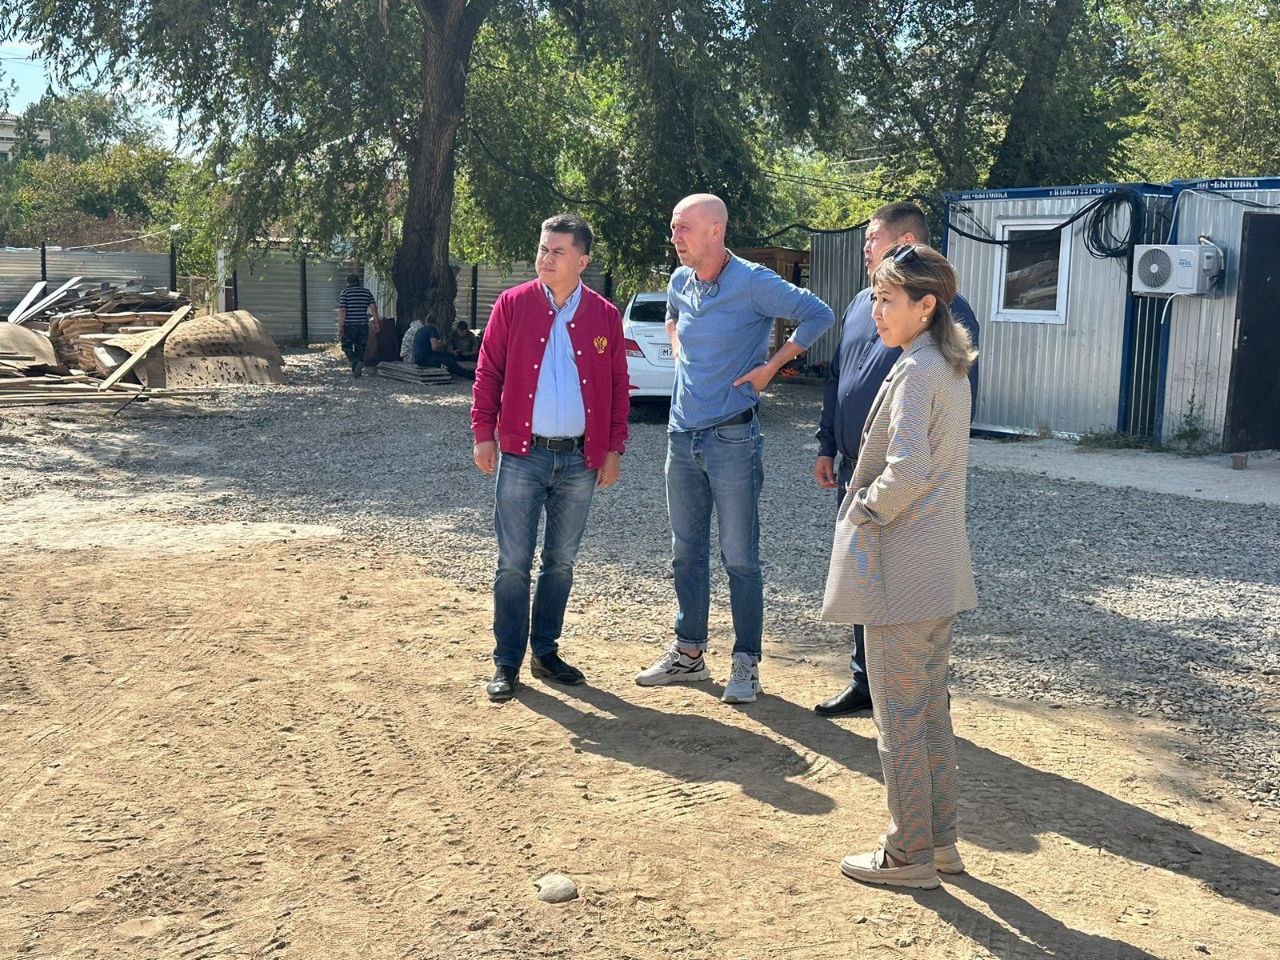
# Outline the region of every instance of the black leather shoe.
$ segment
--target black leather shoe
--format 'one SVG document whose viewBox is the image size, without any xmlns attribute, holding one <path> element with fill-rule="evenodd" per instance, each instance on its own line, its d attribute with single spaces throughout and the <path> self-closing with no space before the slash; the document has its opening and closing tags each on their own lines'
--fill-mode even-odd
<svg viewBox="0 0 1280 960">
<path fill-rule="evenodd" d="M 542 657 L 532 656 L 530 663 L 531 672 L 534 677 L 568 685 L 577 685 L 585 682 L 585 677 L 582 671 L 565 662 L 557 653 L 552 653 Z"/>
<path fill-rule="evenodd" d="M 872 701 L 869 696 L 859 691 L 852 684 L 835 696 L 816 705 L 814 709 L 817 714 L 828 717 L 839 716 L 872 709 Z"/>
<path fill-rule="evenodd" d="M 500 702 L 512 699 L 515 690 L 518 685 L 518 669 L 505 666 L 498 666 L 491 681 L 487 684 L 486 691 L 490 701 Z"/>
</svg>

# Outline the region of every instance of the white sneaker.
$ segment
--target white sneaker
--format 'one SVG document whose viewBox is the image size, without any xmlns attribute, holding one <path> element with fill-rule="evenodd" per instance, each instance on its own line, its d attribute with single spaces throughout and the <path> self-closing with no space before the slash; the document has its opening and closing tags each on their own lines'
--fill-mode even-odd
<svg viewBox="0 0 1280 960">
<path fill-rule="evenodd" d="M 750 703 L 755 701 L 760 690 L 757 659 L 747 654 L 733 654 L 731 674 L 721 700 L 726 703 Z"/>
<path fill-rule="evenodd" d="M 936 889 L 941 885 L 933 864 L 917 864 L 899 867 L 886 864 L 886 859 L 883 849 L 871 853 L 844 857 L 841 863 L 841 871 L 845 876 L 865 883 L 898 886 L 920 889 Z"/>
<path fill-rule="evenodd" d="M 635 682 L 642 686 L 656 686 L 679 682 L 694 682 L 708 679 L 710 674 L 701 653 L 692 658 L 681 653 L 677 643 L 673 643 L 654 664 L 636 675 Z"/>
</svg>

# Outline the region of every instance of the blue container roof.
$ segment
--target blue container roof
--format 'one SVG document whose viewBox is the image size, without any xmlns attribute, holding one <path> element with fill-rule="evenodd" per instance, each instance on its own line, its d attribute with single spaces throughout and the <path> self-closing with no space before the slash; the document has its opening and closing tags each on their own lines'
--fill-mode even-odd
<svg viewBox="0 0 1280 960">
<path fill-rule="evenodd" d="M 1177 190 L 1198 189 L 1218 191 L 1257 190 L 1280 190 L 1280 177 L 1274 176 L 1251 178 L 1206 178 L 1190 180 L 1175 180 L 1170 184 Z"/>
<path fill-rule="evenodd" d="M 1100 196 L 1122 188 L 1134 189 L 1145 194 L 1159 194 L 1172 195 L 1173 190 L 1169 185 L 1138 182 L 1132 183 L 1080 185 L 1070 186 L 1036 187 L 944 192 L 943 197 L 947 202 L 958 201 L 1085 197 Z"/>
</svg>

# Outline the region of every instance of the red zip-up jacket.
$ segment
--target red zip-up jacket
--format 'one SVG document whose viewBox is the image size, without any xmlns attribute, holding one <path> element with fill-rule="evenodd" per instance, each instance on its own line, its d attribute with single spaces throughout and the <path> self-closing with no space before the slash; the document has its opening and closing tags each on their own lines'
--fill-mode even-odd
<svg viewBox="0 0 1280 960">
<path fill-rule="evenodd" d="M 507 290 L 497 299 L 483 333 L 473 390 L 472 429 L 476 443 L 496 440 L 503 453 L 528 455 L 532 437 L 531 422 L 540 369 L 555 313 L 549 304 L 539 279 Z M 599 469 L 607 452 L 624 453 L 627 436 L 630 390 L 620 313 L 614 305 L 584 284 L 579 302 L 568 329 L 579 374 L 585 413 L 584 458 L 588 469 Z"/>
</svg>

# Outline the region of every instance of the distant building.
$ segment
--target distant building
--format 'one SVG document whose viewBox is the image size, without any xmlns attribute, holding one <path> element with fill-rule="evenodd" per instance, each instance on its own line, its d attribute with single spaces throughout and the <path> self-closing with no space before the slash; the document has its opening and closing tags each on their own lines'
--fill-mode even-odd
<svg viewBox="0 0 1280 960">
<path fill-rule="evenodd" d="M 0 112 L 0 163 L 7 162 L 12 159 L 18 147 L 17 125 L 21 118 L 17 115 L 4 112 Z M 51 141 L 49 130 L 40 130 L 37 135 L 38 141 L 45 146 L 49 146 Z"/>
</svg>

